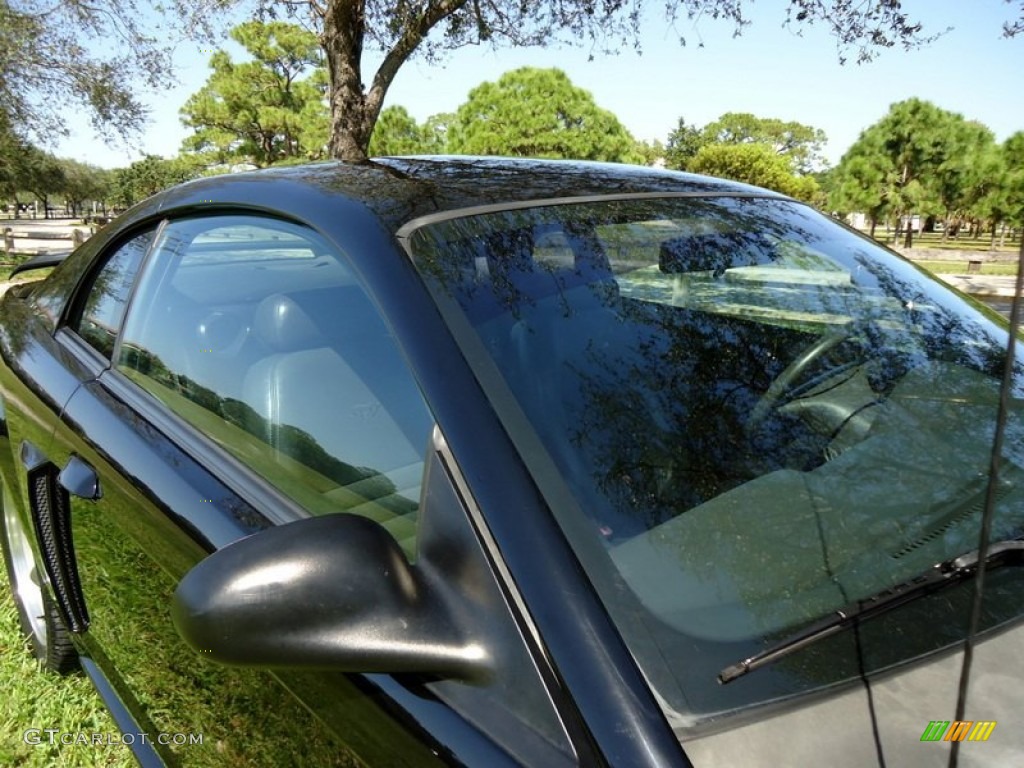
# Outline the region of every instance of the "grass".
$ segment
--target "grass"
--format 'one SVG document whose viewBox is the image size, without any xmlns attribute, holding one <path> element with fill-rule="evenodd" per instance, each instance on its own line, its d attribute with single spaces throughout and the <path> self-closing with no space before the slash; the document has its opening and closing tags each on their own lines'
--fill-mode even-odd
<svg viewBox="0 0 1024 768">
<path fill-rule="evenodd" d="M 43 743 L 35 745 L 25 743 L 25 730 L 55 728 L 65 733 L 108 734 L 117 732 L 117 728 L 89 680 L 82 674 L 62 677 L 42 671 L 23 640 L 5 569 L 0 567 L 0 684 L 3 690 L 0 709 L 0 765 L 50 768 L 54 766 L 111 768 L 136 764 L 128 748 L 120 745 L 49 745 L 47 733 L 38 734 Z"/>
<path fill-rule="evenodd" d="M 994 248 L 992 244 L 991 236 L 987 234 L 979 238 L 970 238 L 965 235 L 955 238 L 942 239 L 942 233 L 915 233 L 913 239 L 913 248 L 963 251 L 994 252 L 998 253 L 1015 254 L 1019 248 L 1017 240 L 1013 238 L 1007 237 L 1004 244 L 1000 246 L 998 237 Z M 875 233 L 875 238 L 878 242 L 888 245 L 893 245 L 893 237 L 891 232 L 887 233 L 879 227 Z M 900 246 L 904 243 L 902 233 L 895 244 Z"/>
<path fill-rule="evenodd" d="M 968 274 L 967 261 L 961 260 L 915 260 L 914 263 L 934 273 L 941 274 Z M 1017 268 L 1016 261 L 1011 262 L 994 262 L 982 263 L 980 273 L 973 274 L 1012 276 L 1016 274 Z"/>
<path fill-rule="evenodd" d="M 10 274 L 14 267 L 32 256 L 34 254 L 16 253 L 17 252 L 8 254 L 0 253 L 0 280 L 5 280 L 9 279 Z"/>
</svg>

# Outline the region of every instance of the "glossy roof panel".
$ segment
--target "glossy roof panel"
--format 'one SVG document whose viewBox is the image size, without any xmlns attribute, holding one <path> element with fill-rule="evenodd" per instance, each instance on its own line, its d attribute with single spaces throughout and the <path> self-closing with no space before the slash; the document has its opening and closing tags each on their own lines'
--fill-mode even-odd
<svg viewBox="0 0 1024 768">
<path fill-rule="evenodd" d="M 651 193 L 774 194 L 755 187 L 713 178 L 637 166 L 589 162 L 455 156 L 377 158 L 369 166 L 330 162 L 276 168 L 199 180 L 177 188 L 186 194 L 174 195 L 174 203 L 185 203 L 208 186 L 220 184 L 242 197 L 247 196 L 235 185 L 265 187 L 265 182 L 279 179 L 290 187 L 335 194 L 360 202 L 376 214 L 387 229 L 394 231 L 413 219 L 445 211 L 489 205 L 573 197 Z M 281 210 L 288 210 L 296 200 L 282 188 Z"/>
</svg>

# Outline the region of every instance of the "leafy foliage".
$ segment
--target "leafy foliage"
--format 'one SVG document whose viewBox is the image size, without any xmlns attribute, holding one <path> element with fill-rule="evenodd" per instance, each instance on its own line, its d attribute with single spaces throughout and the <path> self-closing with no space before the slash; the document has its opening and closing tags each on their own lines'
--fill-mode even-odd
<svg viewBox="0 0 1024 768">
<path fill-rule="evenodd" d="M 820 193 L 819 185 L 809 173 L 822 162 L 821 154 L 826 138 L 822 130 L 793 121 L 758 117 L 752 114 L 729 112 L 702 128 L 687 123 L 680 117 L 676 128 L 669 134 L 665 154 L 667 167 L 726 178 L 765 187 L 808 201 L 816 201 Z"/>
<path fill-rule="evenodd" d="M 246 160 L 263 167 L 288 158 L 318 159 L 322 157 L 327 143 L 327 115 L 321 101 L 326 91 L 326 77 L 316 36 L 298 26 L 282 22 L 264 23 L 251 20 L 231 30 L 231 37 L 243 45 L 254 60 L 235 64 L 225 51 L 217 51 L 209 61 L 213 72 L 204 87 L 187 101 L 181 112 L 184 124 L 196 130 L 185 142 L 184 149 L 205 153 L 217 161 Z"/>
<path fill-rule="evenodd" d="M 827 138 L 822 130 L 794 121 L 784 121 L 774 118 L 761 118 L 749 113 L 738 113 L 730 112 L 723 115 L 713 122 L 705 126 L 702 132 L 705 143 L 741 144 L 757 143 L 768 146 L 777 154 L 790 158 L 794 171 L 808 173 L 823 162 L 821 153 Z"/>
<path fill-rule="evenodd" d="M 59 159 L 59 163 L 63 170 L 64 183 L 61 191 L 73 216 L 78 215 L 84 204 L 90 201 L 102 202 L 106 200 L 112 191 L 113 172 L 70 159 Z"/>
<path fill-rule="evenodd" d="M 66 184 L 65 169 L 57 158 L 35 146 L 13 131 L 0 112 L 0 197 L 17 201 L 19 193 L 30 193 L 43 203 L 44 215 L 49 216 L 48 202 L 51 195 L 64 191 Z M 15 204 L 15 216 L 19 208 Z"/>
<path fill-rule="evenodd" d="M 590 45 L 595 50 L 617 50 L 624 43 L 640 48 L 639 29 L 647 11 L 661 12 L 670 24 L 685 18 L 719 20 L 731 24 L 738 35 L 749 22 L 743 14 L 748 0 L 633 0 L 627 3 L 622 0 L 439 0 L 298 0 L 287 5 L 288 13 L 301 16 L 319 32 L 330 76 L 331 157 L 365 162 L 368 145 L 385 96 L 399 69 L 415 54 L 433 60 L 448 50 L 476 44 L 527 46 L 563 43 Z M 789 0 L 785 23 L 799 30 L 804 24 L 825 24 L 835 35 L 842 60 L 852 52 L 860 62 L 871 58 L 876 49 L 895 46 L 912 47 L 935 38 L 891 0 Z M 382 62 L 372 77 L 364 77 L 362 53 L 369 45 L 383 52 Z M 270 0 L 260 0 L 260 12 L 273 16 L 278 5 Z"/>
<path fill-rule="evenodd" d="M 911 99 L 892 105 L 884 117 L 864 131 L 843 157 L 834 174 L 830 203 L 835 209 L 843 211 L 858 210 L 866 212 L 873 222 L 893 217 L 897 220 L 912 213 L 940 217 L 945 221 L 944 235 L 967 219 L 985 219 L 995 222 L 1011 219 L 1015 213 L 1007 195 L 1013 186 L 1011 166 L 1013 152 L 998 147 L 991 132 L 984 126 L 923 100 Z"/>
<path fill-rule="evenodd" d="M 312 29 L 325 53 L 328 79 L 312 85 L 322 89 L 329 82 L 329 155 L 346 160 L 365 161 L 372 132 L 390 86 L 401 67 L 416 54 L 433 61 L 448 50 L 475 44 L 527 46 L 563 43 L 588 45 L 594 50 L 617 50 L 624 44 L 640 49 L 640 24 L 646 13 L 661 13 L 670 25 L 685 18 L 693 22 L 709 19 L 732 25 L 737 35 L 750 23 L 743 13 L 751 0 L 544 0 L 328 0 L 256 0 L 257 19 L 275 18 L 282 12 Z M 40 136 L 62 128 L 69 104 L 88 108 L 95 124 L 125 134 L 140 127 L 146 112 L 129 83 L 140 78 L 147 88 L 166 86 L 170 80 L 171 29 L 182 35 L 208 39 L 219 12 L 236 4 L 231 0 L 174 0 L 169 4 L 116 0 L 0 0 L 0 106 L 15 127 Z M 878 49 L 896 46 L 912 48 L 938 36 L 902 10 L 898 0 L 788 0 L 784 23 L 798 31 L 805 25 L 824 25 L 835 37 L 841 61 L 853 54 L 858 62 L 870 59 Z M 363 52 L 373 46 L 384 55 L 373 76 L 363 77 Z M 1003 27 L 1009 37 L 1024 31 L 1024 1 Z M 316 154 L 320 127 L 297 139 Z M 103 46 L 86 46 L 83 41 L 100 41 Z M 314 122 L 309 113 L 300 122 Z M 288 132 L 294 142 L 297 129 Z"/>
<path fill-rule="evenodd" d="M 810 176 L 798 176 L 794 174 L 789 160 L 772 150 L 771 146 L 761 143 L 712 143 L 701 147 L 688 166 L 692 172 L 721 177 L 769 188 L 800 199 L 815 201 L 819 191 L 818 183 Z"/>
<path fill-rule="evenodd" d="M 768 147 L 775 153 L 786 158 L 792 173 L 807 174 L 823 164 L 822 151 L 827 138 L 822 130 L 794 121 L 785 121 L 775 118 L 761 118 L 749 113 L 728 112 L 701 128 L 695 125 L 690 125 L 680 116 L 677 126 L 668 136 L 666 159 L 669 167 L 684 170 L 692 170 L 691 163 L 703 147 L 716 144 L 759 144 Z"/>
<path fill-rule="evenodd" d="M 676 128 L 671 131 L 667 139 L 665 157 L 667 167 L 679 170 L 687 170 L 691 161 L 703 146 L 707 143 L 702 129 L 695 125 L 687 124 L 683 117 L 679 117 Z"/>
<path fill-rule="evenodd" d="M 636 149 L 636 142 L 612 113 L 597 106 L 590 93 L 573 85 L 562 70 L 525 67 L 503 74 L 496 83 L 486 82 L 471 91 L 467 102 L 458 108 L 448 136 L 448 150 L 457 153 L 549 158 L 564 158 L 624 162 L 642 159 Z"/>
<path fill-rule="evenodd" d="M 441 117 L 434 118 L 434 124 L 419 125 L 403 106 L 393 106 L 383 110 L 376 124 L 369 146 L 370 156 L 404 155 L 440 153 L 445 151 L 445 136 L 443 130 L 438 127 Z"/>
<path fill-rule="evenodd" d="M 166 188 L 201 176 L 203 171 L 202 162 L 193 157 L 182 157 L 171 159 L 166 159 L 151 155 L 147 156 L 125 168 L 114 170 L 113 195 L 116 202 L 123 206 L 130 206 Z"/>
<path fill-rule="evenodd" d="M 229 0 L 176 0 L 170 7 L 131 0 L 0 0 L 0 107 L 16 130 L 37 139 L 66 129 L 65 117 L 72 109 L 85 108 L 96 127 L 125 136 L 139 129 L 147 114 L 136 91 L 140 82 L 147 88 L 165 87 L 171 83 L 171 49 L 174 41 L 168 30 L 197 34 L 208 34 L 214 12 L 230 4 Z"/>
</svg>

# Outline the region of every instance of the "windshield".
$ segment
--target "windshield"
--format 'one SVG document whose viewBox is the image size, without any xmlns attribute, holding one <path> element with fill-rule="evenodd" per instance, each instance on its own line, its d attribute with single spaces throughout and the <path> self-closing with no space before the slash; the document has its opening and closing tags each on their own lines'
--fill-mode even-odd
<svg viewBox="0 0 1024 768">
<path fill-rule="evenodd" d="M 931 565 L 977 548 L 1007 330 L 992 313 L 948 290 L 902 259 L 799 203 L 765 197 L 687 197 L 544 205 L 428 221 L 410 230 L 410 249 L 472 367 L 675 726 L 690 727 L 732 711 L 830 686 L 931 653 L 964 639 L 970 603 L 969 582 L 926 596 L 726 685 L 718 683 L 718 671 L 776 643 L 831 612 L 913 578 Z M 1024 536 L 1024 463 L 1018 382 L 1011 405 L 992 539 Z M 982 627 L 1001 625 L 1024 611 L 1020 569 L 1004 569 L 989 575 Z"/>
</svg>

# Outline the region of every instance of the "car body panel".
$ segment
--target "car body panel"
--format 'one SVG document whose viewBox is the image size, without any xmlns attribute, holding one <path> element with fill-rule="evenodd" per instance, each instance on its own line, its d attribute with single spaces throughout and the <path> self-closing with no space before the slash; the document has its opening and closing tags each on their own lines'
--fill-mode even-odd
<svg viewBox="0 0 1024 768">
<path fill-rule="evenodd" d="M 26 443 L 58 469 L 77 459 L 99 476 L 99 499 L 70 497 L 75 561 L 91 622 L 77 638 L 87 669 L 123 723 L 149 732 L 204 733 L 202 746 L 158 747 L 139 758 L 201 765 L 287 763 L 300 742 L 303 763 L 320 765 L 543 764 L 662 766 L 804 763 L 841 744 L 839 764 L 855 765 L 876 754 L 872 727 L 883 717 L 884 756 L 932 766 L 947 753 L 936 744 L 901 744 L 907 729 L 952 712 L 950 689 L 959 654 L 940 655 L 921 664 L 806 700 L 777 702 L 721 727 L 676 731 L 627 643 L 646 643 L 643 624 L 618 628 L 598 593 L 627 587 L 613 577 L 595 589 L 595 564 L 607 559 L 603 548 L 570 546 L 561 509 L 576 504 L 557 478 L 545 448 L 536 437 L 510 434 L 492 399 L 499 388 L 472 366 L 452 330 L 452 310 L 431 294 L 408 248 L 411 228 L 474 212 L 591 200 L 730 195 L 783 199 L 762 189 L 681 174 L 597 164 L 566 164 L 481 158 L 386 158 L 371 166 L 318 165 L 203 179 L 174 188 L 136 206 L 64 260 L 47 280 L 4 300 L 0 379 L 0 473 L 28 515 L 20 447 Z M 444 464 L 451 486 L 444 525 L 459 527 L 458 540 L 473 543 L 472 566 L 489 568 L 505 638 L 516 645 L 522 677 L 536 679 L 537 707 L 553 735 L 517 739 L 517 723 L 498 725 L 502 709 L 488 706 L 488 686 L 398 674 L 239 669 L 204 663 L 175 631 L 169 610 L 178 583 L 205 557 L 272 526 L 308 519 L 310 513 L 100 357 L 68 327 L 96 268 L 127 239 L 167 221 L 241 214 L 296 222 L 325 238 L 352 269 L 393 336 L 438 424 L 428 459 Z M 998 670 L 998 659 L 1019 652 L 1021 632 L 1008 631 L 979 643 L 979 675 L 1001 687 L 1014 679 Z M 1015 704 L 1001 704 L 985 717 L 1010 719 Z M 899 710 L 910 690 L 916 707 L 925 703 L 937 711 Z M 491 687 L 502 695 L 515 688 L 507 680 Z"/>
</svg>

